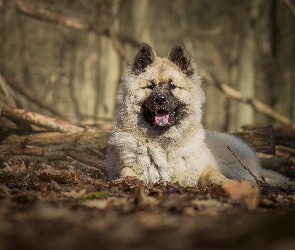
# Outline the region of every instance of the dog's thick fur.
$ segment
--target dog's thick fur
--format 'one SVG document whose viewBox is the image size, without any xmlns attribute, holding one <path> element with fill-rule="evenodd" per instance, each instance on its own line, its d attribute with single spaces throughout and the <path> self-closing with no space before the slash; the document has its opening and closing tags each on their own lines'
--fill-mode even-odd
<svg viewBox="0 0 295 250">
<path fill-rule="evenodd" d="M 181 45 L 175 45 L 167 58 L 159 58 L 149 45 L 144 44 L 138 52 L 128 73 L 122 79 L 117 96 L 118 108 L 111 136 L 109 140 L 109 148 L 107 166 L 111 179 L 129 176 L 136 176 L 147 184 L 152 185 L 158 181 L 177 182 L 183 186 L 192 186 L 197 185 L 202 188 L 213 183 L 222 183 L 231 179 L 246 179 L 255 184 L 255 180 L 243 167 L 233 155 L 225 146 L 226 143 L 241 160 L 244 164 L 248 166 L 258 178 L 264 177 L 269 184 L 282 184 L 288 181 L 286 177 L 274 172 L 262 169 L 259 160 L 252 149 L 242 141 L 231 135 L 205 131 L 201 123 L 202 113 L 202 106 L 205 100 L 204 92 L 201 88 L 201 80 L 188 54 Z"/>
</svg>

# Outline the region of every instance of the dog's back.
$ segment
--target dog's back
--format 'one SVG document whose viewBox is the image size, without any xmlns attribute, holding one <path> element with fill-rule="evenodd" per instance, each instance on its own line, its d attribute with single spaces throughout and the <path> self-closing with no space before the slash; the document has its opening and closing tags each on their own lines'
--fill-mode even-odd
<svg viewBox="0 0 295 250">
<path fill-rule="evenodd" d="M 248 179 L 251 183 L 256 184 L 254 177 L 243 167 L 243 165 L 250 169 L 251 173 L 252 172 L 260 181 L 263 177 L 268 184 L 279 184 L 288 183 L 288 179 L 282 175 L 275 172 L 263 169 L 259 159 L 256 155 L 253 149 L 252 149 L 244 142 L 235 136 L 223 133 L 218 133 L 210 131 L 206 131 L 206 138 L 205 142 L 208 147 L 212 153 L 217 162 L 217 165 L 220 172 L 230 179 Z"/>
</svg>

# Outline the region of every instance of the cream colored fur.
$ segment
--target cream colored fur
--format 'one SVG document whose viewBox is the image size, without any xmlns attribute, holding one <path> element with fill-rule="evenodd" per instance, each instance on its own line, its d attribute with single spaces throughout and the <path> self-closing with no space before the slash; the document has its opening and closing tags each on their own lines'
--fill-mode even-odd
<svg viewBox="0 0 295 250">
<path fill-rule="evenodd" d="M 117 102 L 118 108 L 111 136 L 109 140 L 109 148 L 107 166 L 111 179 L 120 178 L 128 176 L 136 176 L 147 184 L 152 185 L 159 181 L 170 182 L 177 182 L 183 186 L 195 186 L 204 187 L 213 183 L 221 183 L 233 179 L 246 179 L 255 184 L 255 180 L 242 166 L 225 146 L 226 143 L 241 160 L 244 164 L 248 166 L 258 178 L 264 177 L 271 184 L 282 184 L 288 181 L 286 177 L 274 172 L 262 169 L 259 160 L 252 149 L 242 141 L 230 135 L 205 131 L 201 123 L 202 113 L 202 106 L 205 100 L 204 92 L 201 88 L 200 76 L 196 73 L 190 76 L 181 71 L 178 66 L 166 58 L 157 57 L 153 51 L 155 57 L 153 62 L 141 73 L 137 75 L 130 70 L 122 79 L 118 92 Z M 186 111 L 188 115 L 178 124 L 172 126 L 163 134 L 153 130 L 151 125 L 146 122 L 141 113 L 141 107 L 144 100 L 149 96 L 150 92 L 146 87 L 151 81 L 164 82 L 170 79 L 178 85 L 173 93 L 180 101 L 186 104 Z"/>
</svg>

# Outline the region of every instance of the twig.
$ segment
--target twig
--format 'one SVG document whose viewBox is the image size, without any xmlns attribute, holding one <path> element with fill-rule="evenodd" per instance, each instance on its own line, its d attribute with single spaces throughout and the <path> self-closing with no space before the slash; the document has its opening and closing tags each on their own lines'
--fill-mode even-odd
<svg viewBox="0 0 295 250">
<path fill-rule="evenodd" d="M 26 97 L 37 104 L 41 107 L 46 109 L 50 111 L 54 114 L 66 120 L 69 118 L 54 107 L 43 101 L 45 100 L 41 100 L 38 98 L 30 91 L 29 90 L 22 87 L 18 84 L 7 77 L 5 76 L 3 76 L 6 81 L 13 89 Z M 0 77 L 2 76 L 0 72 Z"/>
<path fill-rule="evenodd" d="M 259 180 L 250 169 L 249 167 L 242 163 L 242 162 L 231 149 L 228 145 L 225 145 L 228 149 L 234 156 L 245 169 L 246 170 L 248 171 L 250 175 L 254 178 L 258 186 L 268 186 L 268 185 L 265 180 Z"/>
<path fill-rule="evenodd" d="M 129 58 L 126 52 L 118 38 L 111 23 L 110 17 L 109 19 L 110 14 L 109 14 L 104 1 L 100 1 L 99 4 L 102 20 L 103 20 L 107 28 L 115 50 L 116 50 L 124 61 L 128 64 L 129 64 Z"/>
<path fill-rule="evenodd" d="M 217 80 L 210 74 L 204 71 L 203 71 L 201 72 L 200 72 L 206 82 L 216 87 L 222 91 L 230 97 L 240 102 L 242 102 L 251 105 L 256 110 L 261 113 L 266 115 L 279 122 L 283 124 L 291 127 L 295 130 L 295 125 L 292 121 L 292 120 L 283 115 L 279 113 L 269 106 L 256 99 L 247 97 L 240 92 L 232 88 L 226 84 L 222 83 Z"/>
<path fill-rule="evenodd" d="M 293 4 L 290 0 L 284 0 L 285 3 L 288 7 L 292 13 L 295 18 L 295 8 Z"/>
<path fill-rule="evenodd" d="M 80 30 L 93 32 L 97 34 L 110 37 L 109 30 L 107 29 L 103 29 L 97 26 L 90 24 L 79 19 L 63 15 L 59 13 L 55 13 L 40 7 L 38 7 L 27 1 L 23 0 L 16 0 L 16 7 L 18 11 L 24 14 L 37 19 L 60 24 L 73 28 Z M 119 33 L 116 33 L 116 35 L 121 42 L 129 44 L 135 47 L 139 47 L 142 43 L 127 35 Z"/>
</svg>

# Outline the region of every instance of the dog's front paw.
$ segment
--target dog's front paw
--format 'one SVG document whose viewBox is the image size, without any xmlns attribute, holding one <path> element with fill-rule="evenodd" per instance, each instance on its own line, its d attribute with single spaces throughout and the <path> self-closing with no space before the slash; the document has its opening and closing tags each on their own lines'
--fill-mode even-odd
<svg viewBox="0 0 295 250">
<path fill-rule="evenodd" d="M 230 181 L 230 180 L 217 170 L 215 168 L 208 166 L 210 167 L 206 167 L 202 173 L 198 181 L 197 185 L 200 189 L 204 189 L 205 187 L 209 185 L 216 184 L 220 185 L 226 182 Z"/>
<path fill-rule="evenodd" d="M 132 168 L 128 167 L 124 167 L 120 172 L 120 178 L 131 177 L 137 177 L 138 179 L 138 175 L 136 173 Z"/>
</svg>

